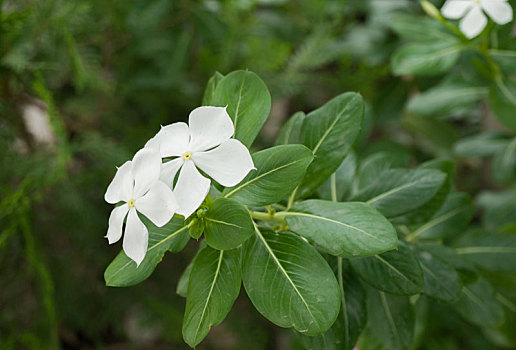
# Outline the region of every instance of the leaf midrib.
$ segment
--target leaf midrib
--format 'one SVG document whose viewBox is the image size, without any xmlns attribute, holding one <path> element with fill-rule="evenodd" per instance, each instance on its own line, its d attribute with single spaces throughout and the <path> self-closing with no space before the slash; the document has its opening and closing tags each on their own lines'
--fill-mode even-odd
<svg viewBox="0 0 516 350">
<path fill-rule="evenodd" d="M 417 287 L 417 284 L 416 284 L 407 277 L 400 271 L 394 266 L 384 259 L 378 255 L 375 255 L 375 257 L 392 270 L 400 276 L 411 284 Z"/>
<path fill-rule="evenodd" d="M 271 248 L 255 224 L 255 231 L 257 235 L 266 249 L 269 253 L 280 270 L 292 287 L 300 299 L 307 310 L 310 316 L 313 321 L 317 326 L 320 331 L 322 329 L 313 314 L 308 304 L 286 271 L 283 267 Z"/>
<path fill-rule="evenodd" d="M 307 217 L 318 220 L 325 221 L 340 225 L 362 233 L 383 243 L 387 243 L 386 242 L 378 237 L 377 237 L 372 234 L 357 227 L 347 224 L 331 219 L 317 215 L 299 212 L 287 212 L 283 214 L 287 217 L 290 216 L 298 216 Z"/>
<path fill-rule="evenodd" d="M 424 181 L 431 176 L 425 176 L 417 180 L 398 186 L 371 199 L 366 202 L 367 204 L 371 204 L 379 200 L 391 195 L 404 189 L 415 185 L 421 182 L 425 182 Z"/>
<path fill-rule="evenodd" d="M 302 161 L 306 158 L 308 158 L 309 157 L 304 157 L 292 162 L 288 163 L 276 168 L 274 168 L 242 184 L 234 189 L 223 196 L 224 198 L 228 198 L 244 188 L 257 181 L 258 180 L 275 172 L 278 171 Z"/>
<path fill-rule="evenodd" d="M 207 295 L 205 304 L 202 311 L 196 331 L 194 335 L 194 341 L 196 339 L 202 324 L 205 313 L 209 303 L 217 280 L 220 273 L 220 269 L 223 257 L 224 251 L 225 250 L 220 250 L 219 258 L 217 264 L 217 266 L 213 279 L 208 295 Z"/>
<path fill-rule="evenodd" d="M 207 217 L 206 216 L 205 220 L 210 221 L 215 223 L 224 225 L 229 226 L 235 227 L 241 229 L 246 229 L 245 227 L 237 225 L 232 223 L 219 220 Z"/>
</svg>

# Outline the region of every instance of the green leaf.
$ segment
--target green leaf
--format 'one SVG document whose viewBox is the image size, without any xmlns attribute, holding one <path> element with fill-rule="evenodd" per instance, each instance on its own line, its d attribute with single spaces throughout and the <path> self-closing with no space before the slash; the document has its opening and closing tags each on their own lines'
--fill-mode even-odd
<svg viewBox="0 0 516 350">
<path fill-rule="evenodd" d="M 489 56 L 495 60 L 499 64 L 501 69 L 508 75 L 513 73 L 516 69 L 516 51 L 510 50 L 489 49 L 488 52 Z"/>
<path fill-rule="evenodd" d="M 497 131 L 490 131 L 469 137 L 463 138 L 454 145 L 454 154 L 460 157 L 490 157 L 503 150 L 510 142 L 507 137 L 507 134 Z"/>
<path fill-rule="evenodd" d="M 147 227 L 149 232 L 148 249 L 145 257 L 141 264 L 137 267 L 136 263 L 127 257 L 123 251 L 120 252 L 107 268 L 104 274 L 104 278 L 107 286 L 123 287 L 136 284 L 144 280 L 150 276 L 154 270 L 156 266 L 162 259 L 167 250 L 174 252 L 182 250 L 187 243 L 189 238 L 187 227 L 182 219 L 174 218 L 164 226 L 159 228 L 152 224 L 149 220 L 142 218 L 142 220 Z"/>
<path fill-rule="evenodd" d="M 351 350 L 355 347 L 357 340 L 365 326 L 367 321 L 366 298 L 366 293 L 358 277 L 351 268 L 348 261 L 340 257 L 331 259 L 334 271 L 337 276 L 341 293 L 341 309 L 337 318 L 334 324 L 328 331 L 321 335 L 311 336 L 305 336 L 301 335 L 297 336 L 303 345 L 305 349 L 317 349 L 326 350 L 330 349 Z"/>
<path fill-rule="evenodd" d="M 441 301 L 448 302 L 452 302 L 457 300 L 461 294 L 462 287 L 462 283 L 458 274 L 454 267 L 444 261 L 438 257 L 424 250 L 417 250 L 417 255 L 423 271 L 424 277 L 424 288 L 423 293 L 426 295 Z"/>
<path fill-rule="evenodd" d="M 472 84 L 464 82 L 448 82 L 434 87 L 412 98 L 407 105 L 408 112 L 423 116 L 444 116 L 453 114 L 453 113 L 478 102 L 483 98 L 487 96 L 489 89 L 486 87 L 472 86 Z"/>
<path fill-rule="evenodd" d="M 420 224 L 426 222 L 441 208 L 449 193 L 452 186 L 452 180 L 455 175 L 455 166 L 454 162 L 446 159 L 438 159 L 440 158 L 428 161 L 420 165 L 419 169 L 433 169 L 441 171 L 447 175 L 445 180 L 434 196 L 423 205 L 418 208 L 398 217 L 391 218 L 391 222 L 397 225 L 401 224 L 412 225 Z"/>
<path fill-rule="evenodd" d="M 313 158 L 312 152 L 304 146 L 300 145 L 280 145 L 257 152 L 253 156 L 253 160 L 257 170 L 249 173 L 240 184 L 234 187 L 224 190 L 223 195 L 227 198 L 235 199 L 246 205 L 255 206 L 262 206 L 278 202 L 288 196 L 302 180 L 306 170 Z"/>
<path fill-rule="evenodd" d="M 457 61 L 460 55 L 462 47 L 459 41 L 436 41 L 432 43 L 414 44 L 409 44 L 404 46 L 392 55 L 391 64 L 392 70 L 395 75 L 404 75 L 408 74 L 421 75 L 434 75 L 444 73 L 450 70 Z"/>
<path fill-rule="evenodd" d="M 433 41 L 437 40 L 442 41 L 455 41 L 457 40 L 456 36 L 449 32 L 447 28 L 441 23 L 431 18 L 411 15 L 399 15 L 389 21 L 389 26 L 400 36 L 405 39 L 417 41 Z"/>
<path fill-rule="evenodd" d="M 298 197 L 304 197 L 309 195 L 315 191 L 338 167 L 346 157 L 355 141 L 359 135 L 363 119 L 364 105 L 362 98 L 359 94 L 350 92 L 342 94 L 334 98 L 319 108 L 309 113 L 305 118 L 302 131 L 304 140 L 303 144 L 312 150 L 315 158 L 308 168 L 304 179 L 299 188 Z"/>
<path fill-rule="evenodd" d="M 355 191 L 358 191 L 376 181 L 378 174 L 388 169 L 393 168 L 403 167 L 404 165 L 400 159 L 394 156 L 390 153 L 384 152 L 379 152 L 371 155 L 364 159 L 360 164 L 357 176 L 356 183 L 356 187 Z"/>
<path fill-rule="evenodd" d="M 492 172 L 494 177 L 496 181 L 503 183 L 509 184 L 513 183 L 516 178 L 516 138 L 514 138 L 504 149 L 497 153 L 493 161 L 492 168 Z"/>
<path fill-rule="evenodd" d="M 291 144 L 303 144 L 302 133 L 302 128 L 304 121 L 306 117 L 305 113 L 301 112 L 296 112 L 281 128 L 276 140 L 276 145 Z"/>
<path fill-rule="evenodd" d="M 204 94 L 202 101 L 202 105 L 205 106 L 209 106 L 213 105 L 213 100 L 216 88 L 220 82 L 224 77 L 222 74 L 217 71 L 216 71 L 208 81 Z"/>
<path fill-rule="evenodd" d="M 206 246 L 206 242 L 207 241 L 204 240 L 200 241 L 200 242 L 198 250 L 196 254 L 192 260 L 187 266 L 180 277 L 176 289 L 176 293 L 181 296 L 185 298 L 187 297 L 187 293 L 189 280 L 191 271 L 193 266 L 193 262 L 201 250 L 205 248 Z"/>
<path fill-rule="evenodd" d="M 492 86 L 489 92 L 489 105 L 493 112 L 502 123 L 513 131 L 516 131 L 516 82 L 512 80 L 503 80 L 501 77 L 496 80 L 496 85 Z"/>
<path fill-rule="evenodd" d="M 356 170 L 356 155 L 352 150 L 337 169 L 323 185 L 319 188 L 317 192 L 322 199 L 341 201 L 346 197 L 351 190 Z M 332 189 L 334 189 L 334 193 L 336 194 L 335 198 L 332 198 Z"/>
<path fill-rule="evenodd" d="M 176 293 L 181 296 L 185 298 L 187 297 L 188 284 L 191 271 L 193 267 L 193 262 L 192 260 L 187 266 L 180 277 L 176 289 Z"/>
<path fill-rule="evenodd" d="M 393 217 L 407 213 L 422 206 L 435 196 L 441 187 L 446 179 L 446 174 L 438 170 L 428 169 L 389 169 L 378 174 L 375 181 L 366 186 L 362 190 L 352 197 L 352 200 L 359 201 L 364 201 L 376 208 L 387 217 Z"/>
<path fill-rule="evenodd" d="M 479 194 L 476 199 L 479 206 L 483 209 L 482 222 L 484 227 L 490 230 L 498 230 L 502 231 L 507 227 L 513 226 L 516 222 L 516 201 L 513 199 L 516 198 L 516 187 L 498 192 L 485 191 Z"/>
<path fill-rule="evenodd" d="M 340 349 L 347 350 L 353 349 L 360 335 L 366 324 L 367 319 L 366 300 L 366 293 L 358 277 L 351 268 L 349 262 L 338 256 L 336 263 L 336 272 L 341 293 L 341 310 L 337 319 L 333 327 L 335 333 L 341 345 Z"/>
<path fill-rule="evenodd" d="M 408 234 L 407 239 L 440 239 L 460 233 L 465 229 L 473 216 L 474 212 L 474 207 L 471 199 L 466 193 L 450 193 L 447 197 L 441 208 L 437 211 L 429 221 L 420 226 L 409 235 Z"/>
<path fill-rule="evenodd" d="M 211 204 L 204 218 L 205 226 L 205 236 L 207 244 L 213 248 L 223 250 L 229 250 L 237 247 L 249 238 L 254 233 L 254 225 L 248 210 L 239 202 L 233 199 L 219 198 Z"/>
<path fill-rule="evenodd" d="M 227 106 L 227 111 L 233 121 L 235 128 L 235 138 L 239 140 L 249 148 L 258 134 L 266 120 L 270 112 L 271 106 L 271 96 L 266 86 L 260 78 L 254 73 L 240 70 L 232 72 L 226 76 L 218 83 L 211 101 L 214 106 Z"/>
<path fill-rule="evenodd" d="M 413 305 L 410 302 L 408 297 L 403 297 L 390 295 L 372 288 L 368 288 L 367 298 L 368 320 L 368 324 L 366 330 L 359 341 L 358 348 L 363 349 L 404 350 L 409 349 L 414 337 L 415 321 L 415 314 Z"/>
<path fill-rule="evenodd" d="M 330 254 L 347 257 L 367 256 L 379 253 L 396 248 L 397 238 L 396 232 L 391 223 L 375 209 L 364 203 L 353 202 L 339 203 L 321 200 L 308 200 L 296 204 L 291 212 L 285 212 L 285 219 L 291 230 L 306 238 L 311 242 Z"/>
<path fill-rule="evenodd" d="M 331 269 L 327 263 L 313 247 L 301 238 L 289 232 L 283 232 L 279 234 L 263 228 L 261 232 L 257 229 L 256 234 L 243 245 L 242 260 L 242 275 L 246 291 L 253 304 L 259 312 L 272 322 L 281 327 L 288 328 L 292 327 L 303 334 L 314 335 L 323 333 L 330 328 L 338 315 L 340 304 L 339 286 Z"/>
<path fill-rule="evenodd" d="M 208 333 L 211 327 L 222 322 L 230 310 L 240 291 L 241 275 L 238 250 L 216 250 L 206 246 L 198 254 L 193 262 L 188 285 L 186 306 L 182 331 L 185 342 L 193 348 L 201 342 Z"/>
<path fill-rule="evenodd" d="M 512 234 L 498 233 L 491 233 L 481 230 L 476 230 L 463 235 L 455 244 L 457 253 L 462 256 L 473 265 L 481 269 L 489 271 L 512 272 L 516 272 L 516 235 Z"/>
<path fill-rule="evenodd" d="M 504 311 L 500 303 L 496 298 L 494 288 L 485 280 L 481 278 L 474 282 L 464 286 L 462 296 L 457 303 L 453 304 L 453 306 L 463 318 L 472 323 L 479 326 L 484 327 L 496 326 L 502 322 L 504 315 Z"/>
<path fill-rule="evenodd" d="M 381 254 L 369 257 L 351 259 L 350 261 L 352 266 L 362 279 L 376 288 L 389 293 L 399 295 L 411 295 L 419 293 L 423 290 L 423 273 L 417 257 L 406 244 L 400 241 L 398 245 L 398 249 Z"/>
</svg>

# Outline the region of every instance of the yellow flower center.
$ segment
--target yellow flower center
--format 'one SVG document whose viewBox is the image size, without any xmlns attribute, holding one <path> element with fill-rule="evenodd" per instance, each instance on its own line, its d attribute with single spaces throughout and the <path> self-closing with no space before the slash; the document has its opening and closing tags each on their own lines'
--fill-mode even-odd
<svg viewBox="0 0 516 350">
<path fill-rule="evenodd" d="M 135 206 L 135 201 L 134 199 L 130 199 L 128 203 L 128 206 L 131 208 Z"/>
<path fill-rule="evenodd" d="M 192 156 L 191 152 L 185 152 L 182 156 L 183 160 L 189 160 L 193 157 Z"/>
</svg>

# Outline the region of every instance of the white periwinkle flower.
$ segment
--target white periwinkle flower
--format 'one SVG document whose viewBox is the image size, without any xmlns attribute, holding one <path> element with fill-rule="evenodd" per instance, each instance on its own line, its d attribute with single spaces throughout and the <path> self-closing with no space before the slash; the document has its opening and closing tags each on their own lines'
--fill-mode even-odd
<svg viewBox="0 0 516 350">
<path fill-rule="evenodd" d="M 147 143 L 146 147 L 152 147 L 159 144 L 161 156 L 165 158 L 175 158 L 163 164 L 160 179 L 172 188 L 179 205 L 178 213 L 188 217 L 198 208 L 208 193 L 211 181 L 199 172 L 198 168 L 217 182 L 226 187 L 234 186 L 243 180 L 250 170 L 255 169 L 248 148 L 239 141 L 231 138 L 235 131 L 232 120 L 224 107 L 197 107 L 189 116 L 189 125 L 181 122 L 165 126 Z M 174 179 L 179 171 L 179 176 L 174 186 Z"/>
<path fill-rule="evenodd" d="M 105 194 L 105 201 L 112 204 L 120 202 L 126 203 L 113 209 L 110 216 L 107 237 L 109 244 L 117 242 L 121 238 L 124 219 L 127 215 L 123 244 L 125 254 L 139 265 L 145 257 L 148 244 L 148 230 L 138 216 L 137 211 L 144 215 L 157 226 L 161 227 L 171 220 L 178 206 L 173 193 L 169 187 L 159 180 L 161 163 L 161 157 L 157 148 L 148 147 L 137 152 L 132 161 L 125 162 L 117 171 Z"/>
<path fill-rule="evenodd" d="M 488 14 L 495 23 L 502 25 L 508 23 L 513 19 L 513 11 L 507 0 L 447 0 L 441 10 L 444 17 L 451 19 L 457 19 L 462 18 L 459 25 L 461 31 L 470 39 L 475 37 L 481 33 L 487 23 L 487 19 L 484 12 Z"/>
</svg>

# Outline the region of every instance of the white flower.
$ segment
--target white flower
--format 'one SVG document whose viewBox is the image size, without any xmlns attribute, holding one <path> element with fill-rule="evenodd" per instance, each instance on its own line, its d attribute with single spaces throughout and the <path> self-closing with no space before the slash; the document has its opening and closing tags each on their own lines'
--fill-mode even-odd
<svg viewBox="0 0 516 350">
<path fill-rule="evenodd" d="M 208 193 L 210 186 L 210 180 L 202 175 L 197 168 L 201 170 L 217 182 L 226 187 L 234 186 L 243 180 L 250 170 L 254 169 L 254 165 L 248 149 L 240 141 L 231 138 L 234 133 L 233 122 L 224 107 L 198 107 L 189 114 L 189 125 L 181 122 L 165 126 L 145 146 L 159 145 L 161 156 L 165 158 L 174 157 L 174 159 L 163 164 L 160 179 L 172 188 L 172 186 L 179 205 L 178 213 L 188 217 L 196 210 L 203 201 Z M 179 171 L 179 176 L 174 186 L 174 179 Z"/>
<path fill-rule="evenodd" d="M 145 257 L 148 244 L 148 230 L 138 216 L 137 211 L 144 215 L 159 228 L 169 222 L 177 209 L 177 203 L 171 190 L 159 179 L 161 163 L 161 157 L 157 148 L 148 147 L 141 150 L 136 153 L 132 161 L 125 162 L 117 171 L 105 194 L 106 202 L 114 204 L 122 201 L 126 204 L 114 208 L 110 215 L 108 232 L 106 236 L 110 244 L 117 242 L 122 237 L 122 227 L 124 219 L 127 215 L 123 245 L 124 253 L 139 265 Z"/>
<path fill-rule="evenodd" d="M 481 33 L 487 23 L 487 19 L 484 12 L 488 14 L 493 20 L 495 22 L 501 25 L 508 23 L 513 20 L 513 12 L 508 0 L 447 0 L 441 10 L 444 17 L 451 19 L 457 19 L 462 18 L 459 25 L 461 31 L 470 39 L 475 37 Z"/>
</svg>

